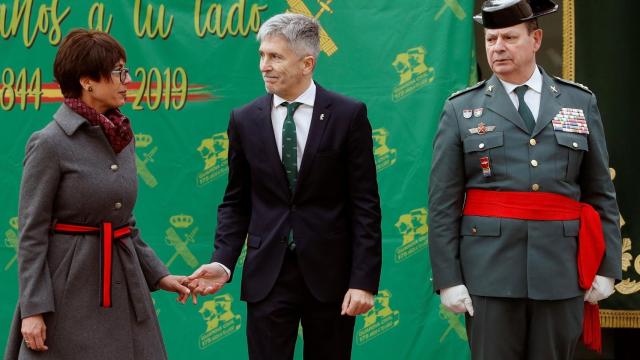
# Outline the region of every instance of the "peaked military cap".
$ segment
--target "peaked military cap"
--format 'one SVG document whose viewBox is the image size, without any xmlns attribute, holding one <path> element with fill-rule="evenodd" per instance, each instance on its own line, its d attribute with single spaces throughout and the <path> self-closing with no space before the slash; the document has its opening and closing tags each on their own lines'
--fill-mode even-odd
<svg viewBox="0 0 640 360">
<path fill-rule="evenodd" d="M 481 24 L 486 28 L 492 29 L 496 29 L 508 27 L 545 15 L 555 12 L 558 8 L 557 4 L 550 0 L 486 0 L 482 5 L 481 12 L 473 17 L 475 21 Z"/>
</svg>

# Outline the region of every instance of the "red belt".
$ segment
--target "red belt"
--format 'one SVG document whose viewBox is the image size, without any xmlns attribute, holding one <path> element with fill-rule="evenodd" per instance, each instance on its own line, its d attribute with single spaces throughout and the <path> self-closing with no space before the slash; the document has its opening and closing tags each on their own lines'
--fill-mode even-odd
<svg viewBox="0 0 640 360">
<path fill-rule="evenodd" d="M 131 234 L 131 228 L 127 225 L 114 229 L 111 222 L 104 222 L 98 227 L 57 223 L 54 225 L 52 230 L 57 233 L 82 234 L 99 234 L 101 242 L 101 287 L 100 306 L 107 308 L 111 307 L 111 288 L 112 258 L 112 251 L 113 241 L 127 236 Z"/>
<path fill-rule="evenodd" d="M 580 227 L 578 237 L 578 248 L 577 263 L 580 287 L 585 290 L 590 289 L 605 252 L 604 236 L 600 217 L 598 213 L 591 205 L 579 202 L 562 195 L 543 192 L 516 192 L 469 189 L 466 194 L 466 199 L 463 214 L 467 216 L 478 216 L 547 221 L 580 220 Z M 598 305 L 585 302 L 585 311 L 583 325 L 583 341 L 587 347 L 601 352 L 601 336 Z"/>
</svg>

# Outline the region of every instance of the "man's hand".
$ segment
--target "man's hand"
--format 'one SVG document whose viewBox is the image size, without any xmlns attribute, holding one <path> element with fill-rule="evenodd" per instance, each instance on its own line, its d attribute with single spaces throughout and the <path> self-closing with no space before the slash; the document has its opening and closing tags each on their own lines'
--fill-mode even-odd
<svg viewBox="0 0 640 360">
<path fill-rule="evenodd" d="M 473 316 L 474 312 L 471 299 L 468 291 L 465 285 L 457 285 L 452 287 L 451 287 L 440 290 L 440 294 L 441 302 L 446 308 L 455 313 L 460 313 L 469 312 L 469 316 Z"/>
<path fill-rule="evenodd" d="M 227 273 L 219 263 L 211 263 L 200 266 L 192 275 L 188 276 L 189 285 L 188 285 L 194 294 L 203 295 L 208 295 L 213 294 L 223 287 L 225 283 L 230 279 Z M 194 296 L 194 304 L 198 303 Z"/>
<path fill-rule="evenodd" d="M 369 292 L 364 290 L 356 289 L 349 289 L 345 295 L 344 299 L 342 304 L 341 315 L 345 315 L 354 316 L 365 313 L 373 307 L 374 303 L 374 296 Z"/>
<path fill-rule="evenodd" d="M 46 335 L 46 326 L 42 314 L 38 314 L 22 319 L 21 332 L 25 343 L 28 348 L 35 351 L 45 351 L 49 348 L 45 345 Z"/>
<path fill-rule="evenodd" d="M 179 294 L 178 298 L 176 300 L 184 304 L 188 298 L 191 292 L 185 285 L 188 281 L 187 276 L 168 275 L 162 278 L 161 278 L 158 284 L 159 288 L 166 291 L 175 292 Z"/>
<path fill-rule="evenodd" d="M 596 275 L 592 284 L 591 288 L 585 293 L 584 300 L 590 303 L 595 304 L 598 302 L 607 298 L 615 292 L 614 285 L 614 279 L 597 275 Z"/>
</svg>

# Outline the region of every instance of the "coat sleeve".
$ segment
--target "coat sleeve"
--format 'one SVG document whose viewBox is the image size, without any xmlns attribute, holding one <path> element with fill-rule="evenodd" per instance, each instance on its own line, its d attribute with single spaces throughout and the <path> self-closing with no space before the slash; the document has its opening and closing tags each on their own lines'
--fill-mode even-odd
<svg viewBox="0 0 640 360">
<path fill-rule="evenodd" d="M 448 100 L 445 105 L 433 143 L 433 151 L 429 185 L 429 246 L 433 280 L 433 286 L 436 291 L 456 285 L 463 284 L 459 254 L 459 236 L 461 216 L 464 202 L 465 190 L 465 171 L 463 150 L 453 104 Z"/>
<path fill-rule="evenodd" d="M 154 291 L 158 289 L 157 285 L 160 279 L 170 274 L 169 270 L 159 258 L 153 249 L 144 242 L 140 236 L 140 232 L 136 225 L 136 221 L 134 216 L 131 216 L 129 222 L 132 232 L 130 237 L 141 267 L 141 269 L 148 287 L 150 291 Z"/>
<path fill-rule="evenodd" d="M 42 131 L 33 134 L 27 143 L 19 199 L 19 231 L 20 235 L 18 257 L 19 287 L 20 291 L 19 300 L 20 310 L 22 318 L 55 310 L 51 275 L 47 259 L 49 240 L 49 234 L 53 208 L 60 178 L 59 162 L 57 158 L 56 150 Z"/>
<path fill-rule="evenodd" d="M 589 150 L 585 154 L 581 166 L 580 174 L 581 194 L 581 201 L 590 204 L 599 214 L 601 219 L 605 242 L 605 254 L 598 271 L 599 275 L 620 280 L 622 275 L 621 266 L 621 249 L 622 243 L 619 225 L 619 211 L 616 199 L 616 195 L 609 168 L 609 161 L 604 131 L 595 96 L 591 95 L 588 112 L 589 142 Z"/>
<path fill-rule="evenodd" d="M 381 236 L 381 212 L 375 163 L 373 152 L 372 130 L 367 115 L 367 110 L 365 104 L 361 104 L 349 129 L 347 166 L 348 186 L 348 194 L 352 213 L 351 226 L 353 241 L 352 265 L 349 288 L 366 290 L 376 294 L 378 290 L 382 261 Z"/>
<path fill-rule="evenodd" d="M 218 208 L 217 226 L 214 244 L 214 252 L 212 256 L 212 262 L 218 262 L 229 268 L 233 277 L 233 272 L 247 235 L 251 211 L 251 176 L 249 164 L 244 153 L 233 110 L 230 117 L 228 132 L 229 145 L 228 156 L 228 182 L 222 202 Z"/>
</svg>

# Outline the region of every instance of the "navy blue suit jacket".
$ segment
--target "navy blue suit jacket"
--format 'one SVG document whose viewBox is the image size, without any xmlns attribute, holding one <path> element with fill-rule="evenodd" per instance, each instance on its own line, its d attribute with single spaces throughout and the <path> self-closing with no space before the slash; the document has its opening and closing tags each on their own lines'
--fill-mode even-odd
<svg viewBox="0 0 640 360">
<path fill-rule="evenodd" d="M 272 95 L 265 95 L 243 107 L 232 111 L 228 127 L 229 147 L 229 178 L 223 201 L 218 209 L 218 222 L 212 261 L 220 262 L 233 271 L 246 239 L 247 250 L 242 279 L 241 299 L 250 302 L 259 301 L 266 297 L 277 279 L 287 247 L 287 234 L 293 229 L 299 267 L 311 292 L 319 301 L 340 302 L 349 287 L 377 293 L 381 267 L 381 214 L 370 124 L 368 120 L 366 106 L 362 103 L 329 91 L 317 86 L 316 96 L 310 129 L 298 175 L 297 188 L 292 196 L 276 144 L 271 119 Z"/>
</svg>

